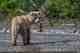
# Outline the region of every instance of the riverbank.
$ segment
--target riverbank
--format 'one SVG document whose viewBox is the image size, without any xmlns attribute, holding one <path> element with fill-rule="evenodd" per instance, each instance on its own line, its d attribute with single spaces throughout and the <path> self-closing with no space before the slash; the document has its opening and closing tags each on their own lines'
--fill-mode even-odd
<svg viewBox="0 0 80 53">
<path fill-rule="evenodd" d="M 48 48 L 37 48 L 33 46 L 29 46 L 31 45 L 27 46 L 20 46 L 10 47 L 2 49 L 0 47 L 0 53 L 54 53 L 52 52 L 57 53 L 76 53 L 80 52 L 79 49 L 69 48 L 52 48 L 54 49 L 50 48 L 52 49 Z"/>
</svg>

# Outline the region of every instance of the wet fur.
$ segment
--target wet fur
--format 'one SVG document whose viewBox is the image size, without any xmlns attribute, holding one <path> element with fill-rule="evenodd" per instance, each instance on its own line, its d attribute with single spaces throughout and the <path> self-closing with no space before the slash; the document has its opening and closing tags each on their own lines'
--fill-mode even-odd
<svg viewBox="0 0 80 53">
<path fill-rule="evenodd" d="M 30 27 L 33 21 L 32 19 L 33 17 L 28 15 L 24 16 L 25 15 L 21 16 L 17 16 L 12 19 L 11 26 L 11 35 L 12 39 L 11 37 L 12 41 L 11 40 L 12 44 L 16 45 L 16 40 L 19 34 L 20 35 L 21 35 L 23 40 L 24 46 L 25 44 L 29 44 L 30 35 L 29 37 L 30 33 Z M 25 41 L 28 40 L 28 42 Z"/>
</svg>

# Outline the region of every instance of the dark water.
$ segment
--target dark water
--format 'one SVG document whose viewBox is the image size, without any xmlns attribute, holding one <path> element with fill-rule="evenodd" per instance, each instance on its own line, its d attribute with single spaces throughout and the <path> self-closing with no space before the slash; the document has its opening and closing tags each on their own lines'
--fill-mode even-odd
<svg viewBox="0 0 80 53">
<path fill-rule="evenodd" d="M 8 47 L 8 43 L 9 37 L 9 33 L 6 33 L 0 32 L 0 48 L 4 48 Z"/>
<path fill-rule="evenodd" d="M 57 33 L 56 35 L 56 33 L 42 32 L 43 33 L 37 32 L 33 32 L 35 33 L 31 33 L 31 45 L 38 48 L 53 48 L 51 49 L 56 48 L 68 48 L 79 49 L 80 47 L 80 35 L 78 34 L 67 34 Z M 9 44 L 10 40 L 10 34 L 8 33 L 4 33 L 0 32 L 0 48 L 9 48 L 7 47 L 11 44 Z M 18 39 L 20 43 L 21 41 L 20 36 Z"/>
</svg>

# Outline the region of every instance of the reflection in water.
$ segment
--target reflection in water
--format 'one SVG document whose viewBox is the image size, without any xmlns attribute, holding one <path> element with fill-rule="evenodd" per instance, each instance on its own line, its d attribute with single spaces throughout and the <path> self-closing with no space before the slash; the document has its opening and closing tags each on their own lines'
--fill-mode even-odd
<svg viewBox="0 0 80 53">
<path fill-rule="evenodd" d="M 57 33 L 59 34 L 53 33 L 54 34 L 50 33 L 47 33 L 47 34 L 43 32 L 44 33 L 40 33 L 34 32 L 33 34 L 32 32 L 31 39 L 31 45 L 36 47 L 47 48 L 45 47 L 50 48 L 71 48 L 69 47 L 73 48 L 71 47 L 76 48 L 80 48 L 80 36 L 79 35 L 75 35 L 71 34 L 73 35 L 67 34 L 61 34 Z M 10 38 L 10 34 L 6 32 L 2 33 L 1 31 L 0 33 L 0 48 L 6 48 L 10 45 L 9 42 Z M 19 43 L 18 42 L 18 44 L 19 44 Z"/>
</svg>

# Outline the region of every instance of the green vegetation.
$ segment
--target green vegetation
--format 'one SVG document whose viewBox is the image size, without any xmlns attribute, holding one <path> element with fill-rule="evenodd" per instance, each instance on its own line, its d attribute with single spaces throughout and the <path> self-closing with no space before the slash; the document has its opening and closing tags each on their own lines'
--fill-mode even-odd
<svg viewBox="0 0 80 53">
<path fill-rule="evenodd" d="M 49 15 L 54 16 L 61 17 L 65 17 L 63 18 L 68 17 L 72 17 L 74 15 L 73 11 L 78 10 L 76 9 L 78 8 L 74 9 L 76 6 L 74 6 L 74 4 L 75 2 L 75 5 L 78 5 L 78 3 L 74 0 L 74 2 L 72 0 L 47 0 L 49 1 L 48 6 L 49 4 L 48 8 L 49 6 L 48 10 L 49 8 Z"/>
<path fill-rule="evenodd" d="M 40 8 L 45 1 L 46 0 L 0 0 L 0 13 L 7 16 L 3 17 L 4 19 L 8 18 L 7 19 L 9 18 L 10 19 L 14 16 L 24 14 L 36 8 Z M 2 19 L 1 16 L 0 19 Z"/>
<path fill-rule="evenodd" d="M 55 19 L 56 19 L 59 24 L 60 22 L 59 23 L 58 21 L 59 19 L 63 21 L 60 21 L 64 23 L 65 23 L 64 20 L 67 21 L 73 20 L 73 22 L 76 22 L 74 20 L 78 19 L 76 20 L 79 21 L 80 19 L 80 0 L 48 0 L 48 9 L 49 13 L 48 13 L 50 17 L 49 16 L 50 20 L 55 21 L 54 20 Z M 54 24 L 53 22 L 52 24 Z M 53 19 L 53 20 L 52 20 L 52 19 Z"/>
<path fill-rule="evenodd" d="M 79 22 L 80 20 L 79 16 L 80 18 L 80 0 L 0 0 L 0 14 L 1 18 L 0 16 L 0 21 L 3 20 L 9 20 L 10 21 L 11 20 L 13 16 L 25 14 L 30 11 L 33 10 L 41 9 L 43 6 L 46 10 L 45 9 L 45 13 L 49 19 L 49 23 L 52 27 L 53 25 L 58 23 L 59 24 L 65 23 L 65 21 L 73 20 L 77 19 Z"/>
</svg>

